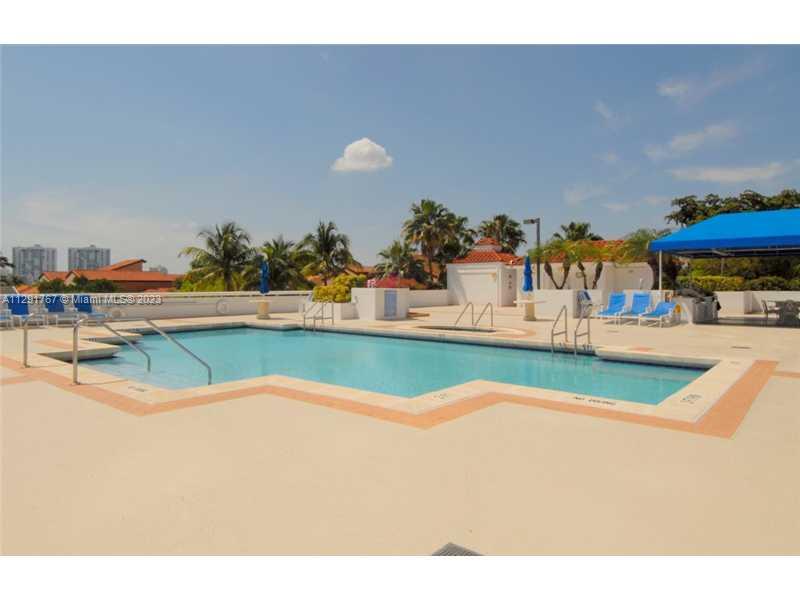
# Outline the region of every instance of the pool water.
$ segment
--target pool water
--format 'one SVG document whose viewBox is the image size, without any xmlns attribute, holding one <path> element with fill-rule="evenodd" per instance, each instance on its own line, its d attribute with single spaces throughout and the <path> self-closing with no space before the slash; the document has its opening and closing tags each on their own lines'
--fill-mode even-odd
<svg viewBox="0 0 800 600">
<path fill-rule="evenodd" d="M 283 331 L 237 328 L 175 333 L 174 337 L 211 365 L 214 383 L 275 374 L 406 397 L 412 397 L 478 379 L 546 388 L 655 405 L 701 375 L 703 370 L 606 361 L 596 357 L 458 343 L 300 330 Z M 145 335 L 137 344 L 152 356 L 152 372 L 146 372 L 144 357 L 125 345 L 114 358 L 88 361 L 87 366 L 122 377 L 174 389 L 199 386 L 207 384 L 207 373 L 199 363 L 158 335 Z"/>
</svg>

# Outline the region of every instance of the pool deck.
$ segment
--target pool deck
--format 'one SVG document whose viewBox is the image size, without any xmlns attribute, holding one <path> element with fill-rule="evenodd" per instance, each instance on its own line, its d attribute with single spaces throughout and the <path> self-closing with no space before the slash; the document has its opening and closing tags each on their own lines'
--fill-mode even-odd
<svg viewBox="0 0 800 600">
<path fill-rule="evenodd" d="M 800 549 L 800 484 L 796 475 L 800 438 L 800 330 L 719 325 L 657 328 L 594 322 L 593 346 L 617 358 L 675 361 L 675 356 L 717 365 L 695 382 L 700 386 L 656 407 L 480 381 L 411 399 L 274 376 L 187 390 L 161 390 L 80 366 L 80 386 L 71 384 L 71 366 L 52 358 L 70 354 L 72 328 L 30 329 L 30 369 L 21 367 L 21 330 L 0 333 L 0 382 L 2 393 L 2 549 L 4 553 L 428 554 L 450 541 L 486 554 L 700 553 L 797 553 Z M 475 334 L 472 339 L 500 341 L 505 344 L 549 347 L 550 321 L 524 322 L 516 309 L 497 310 L 498 335 Z M 334 328 L 364 328 L 389 334 L 439 336 L 443 333 L 416 331 L 416 325 L 453 323 L 459 307 L 413 309 L 417 317 L 403 322 L 344 321 Z M 158 322 L 166 327 L 295 326 L 300 316 L 279 313 L 267 322 L 248 317 L 185 318 Z M 84 327 L 80 352 L 102 355 L 111 349 L 105 329 Z M 135 331 L 137 323 L 118 324 Z"/>
</svg>

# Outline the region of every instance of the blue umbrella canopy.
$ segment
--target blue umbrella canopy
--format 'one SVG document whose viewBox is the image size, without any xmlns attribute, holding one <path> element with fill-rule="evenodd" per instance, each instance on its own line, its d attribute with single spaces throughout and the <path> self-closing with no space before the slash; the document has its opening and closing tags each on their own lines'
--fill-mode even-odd
<svg viewBox="0 0 800 600">
<path fill-rule="evenodd" d="M 530 257 L 526 254 L 524 264 L 524 274 L 522 290 L 524 292 L 532 292 L 534 288 L 533 287 L 533 276 Z"/>
<path fill-rule="evenodd" d="M 261 265 L 260 284 L 260 293 L 265 294 L 269 293 L 269 266 L 266 261 L 262 261 Z"/>
</svg>

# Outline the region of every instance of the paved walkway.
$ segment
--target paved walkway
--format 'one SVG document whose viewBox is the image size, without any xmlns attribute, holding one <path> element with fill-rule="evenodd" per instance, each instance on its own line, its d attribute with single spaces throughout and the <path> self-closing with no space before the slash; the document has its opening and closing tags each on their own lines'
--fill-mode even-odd
<svg viewBox="0 0 800 600">
<path fill-rule="evenodd" d="M 699 553 L 796 553 L 800 551 L 800 482 L 796 475 L 800 444 L 800 331 L 728 326 L 686 326 L 658 329 L 596 324 L 594 343 L 647 348 L 653 351 L 777 362 L 732 438 L 708 436 L 585 415 L 507 403 L 494 404 L 431 428 L 417 428 L 264 392 L 140 417 L 19 370 L 20 332 L 0 332 L 2 411 L 2 547 L 3 553 L 428 554 L 450 541 L 486 554 Z M 550 322 L 525 323 L 514 311 L 499 310 L 495 324 L 534 339 L 549 339 Z M 31 353 L 70 337 L 69 329 L 32 330 Z M 414 310 L 428 315 L 413 322 L 446 323 L 455 320 L 456 307 Z M 409 323 L 375 323 L 385 328 L 407 327 Z M 282 323 L 296 317 L 278 315 Z"/>
</svg>

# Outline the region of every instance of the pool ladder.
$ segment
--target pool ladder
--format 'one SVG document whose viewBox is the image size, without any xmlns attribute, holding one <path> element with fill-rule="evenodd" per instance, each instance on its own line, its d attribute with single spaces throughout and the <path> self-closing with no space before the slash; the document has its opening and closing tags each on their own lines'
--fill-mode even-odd
<svg viewBox="0 0 800 600">
<path fill-rule="evenodd" d="M 312 323 L 312 330 L 317 331 L 317 321 L 322 321 L 324 325 L 325 319 L 329 318 L 332 326 L 334 323 L 334 306 L 332 301 L 326 301 L 325 302 L 313 303 L 311 307 L 303 313 L 303 329 L 308 329 L 307 320 L 310 319 Z M 330 307 L 330 317 L 325 317 L 325 307 L 329 305 Z"/>
<path fill-rule="evenodd" d="M 580 312 L 578 322 L 573 332 L 573 353 L 577 355 L 579 338 L 586 337 L 586 342 L 581 346 L 584 351 L 591 349 L 591 315 L 592 305 L 587 303 L 581 303 Z M 569 343 L 568 332 L 568 309 L 565 304 L 559 312 L 557 317 L 553 324 L 550 334 L 551 344 L 551 352 L 555 351 L 556 345 L 555 340 L 557 336 L 564 335 L 564 340 L 563 347 L 566 349 Z M 563 329 L 556 330 L 563 314 L 564 322 Z M 585 322 L 585 330 L 581 332 L 581 327 Z"/>
<path fill-rule="evenodd" d="M 142 321 L 160 335 L 204 366 L 207 372 L 207 384 L 212 385 L 212 370 L 209 364 L 207 363 L 170 335 L 157 326 L 150 319 L 132 319 L 129 321 Z M 78 346 L 79 330 L 82 323 L 89 319 L 89 315 L 85 315 L 77 319 L 73 327 L 72 363 L 73 369 L 73 384 L 79 384 L 78 375 Z M 146 360 L 146 367 L 149 373 L 151 369 L 151 357 L 147 352 L 136 346 L 127 338 L 111 327 L 108 323 L 103 322 L 99 324 L 136 351 L 143 355 Z M 27 343 L 26 346 L 26 354 L 25 361 L 27 364 Z"/>
</svg>

